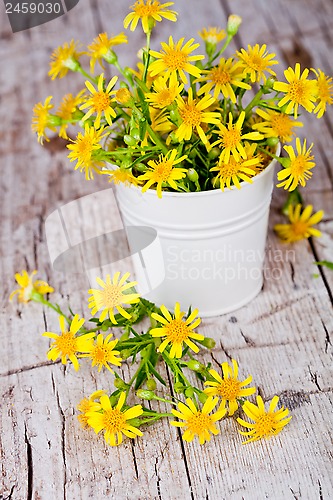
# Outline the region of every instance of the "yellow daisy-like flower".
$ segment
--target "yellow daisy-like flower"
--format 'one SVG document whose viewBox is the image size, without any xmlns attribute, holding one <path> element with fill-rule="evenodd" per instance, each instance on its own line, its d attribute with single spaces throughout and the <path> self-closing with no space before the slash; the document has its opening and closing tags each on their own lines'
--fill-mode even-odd
<svg viewBox="0 0 333 500">
<path fill-rule="evenodd" d="M 56 113 L 56 115 L 66 122 L 72 120 L 74 114 L 78 109 L 78 108 L 83 101 L 84 89 L 74 96 L 70 93 L 64 96 L 60 105 Z M 59 137 L 68 140 L 67 130 L 69 123 L 62 123 L 60 127 L 59 133 Z"/>
<path fill-rule="evenodd" d="M 311 178 L 312 174 L 311 169 L 315 167 L 314 157 L 311 153 L 313 145 L 312 143 L 308 149 L 306 147 L 306 138 L 302 146 L 299 138 L 296 138 L 296 149 L 298 154 L 296 155 L 292 146 L 283 146 L 290 158 L 286 160 L 286 167 L 278 172 L 277 177 L 280 182 L 276 187 L 284 187 L 285 190 L 293 191 L 299 184 L 303 187 L 306 185 L 306 181 Z"/>
<path fill-rule="evenodd" d="M 85 347 L 84 353 L 79 356 L 91 359 L 93 367 L 98 365 L 98 372 L 100 372 L 103 366 L 107 368 L 111 373 L 114 373 L 109 364 L 112 364 L 116 366 L 121 366 L 121 358 L 118 357 L 120 353 L 119 351 L 115 350 L 115 348 L 118 342 L 118 339 L 111 340 L 114 334 L 110 333 L 105 339 L 103 334 L 98 334 L 96 341 L 90 340 Z"/>
<path fill-rule="evenodd" d="M 15 273 L 15 279 L 20 287 L 19 289 L 15 290 L 10 294 L 9 299 L 11 301 L 15 295 L 18 295 L 18 302 L 25 303 L 29 302 L 31 300 L 34 293 L 35 292 L 41 295 L 43 295 L 54 292 L 54 288 L 50 286 L 47 282 L 40 280 L 36 280 L 34 283 L 32 277 L 37 274 L 37 270 L 34 270 L 29 276 L 28 271 L 24 270 L 20 273 Z"/>
<path fill-rule="evenodd" d="M 67 145 L 67 148 L 71 150 L 68 156 L 71 162 L 76 160 L 77 162 L 75 169 L 85 170 L 85 176 L 87 180 L 93 179 L 93 172 L 100 174 L 103 163 L 94 160 L 93 155 L 95 151 L 102 149 L 101 140 L 107 135 L 103 133 L 103 129 L 97 130 L 86 123 L 84 135 L 80 131 L 72 144 Z"/>
<path fill-rule="evenodd" d="M 78 71 L 80 66 L 79 59 L 83 52 L 78 52 L 77 47 L 79 43 L 72 40 L 68 43 L 65 43 L 61 46 L 55 49 L 51 56 L 50 67 L 48 74 L 52 80 L 56 79 L 57 77 L 62 78 L 67 74 L 69 70 L 74 71 Z"/>
<path fill-rule="evenodd" d="M 102 60 L 104 59 L 107 60 L 111 50 L 113 46 L 123 44 L 128 42 L 127 36 L 123 33 L 117 35 L 109 38 L 106 32 L 99 34 L 88 47 L 88 51 L 87 53 L 90 58 L 90 68 L 92 73 L 94 72 L 94 68 L 97 60 L 103 68 Z"/>
<path fill-rule="evenodd" d="M 243 381 L 238 380 L 238 365 L 236 360 L 232 359 L 232 367 L 226 362 L 222 363 L 223 378 L 213 369 L 209 370 L 210 375 L 213 377 L 214 381 L 206 381 L 205 385 L 210 386 L 203 391 L 209 396 L 218 396 L 222 398 L 222 400 L 228 402 L 229 414 L 231 416 L 238 410 L 238 399 L 249 396 L 255 393 L 256 389 L 253 387 L 247 388 L 243 387 L 252 382 L 252 376 L 249 376 Z"/>
<path fill-rule="evenodd" d="M 242 141 L 244 139 L 255 140 L 261 140 L 263 137 L 258 131 L 242 134 L 242 129 L 245 118 L 245 113 L 243 110 L 239 116 L 236 123 L 233 125 L 233 117 L 231 111 L 229 114 L 229 121 L 226 127 L 223 123 L 219 123 L 219 130 L 213 131 L 221 137 L 211 145 L 213 146 L 219 145 L 223 148 L 221 153 L 220 160 L 227 164 L 229 162 L 230 154 L 232 154 L 237 162 L 240 161 L 240 157 L 246 160 L 246 153 Z"/>
<path fill-rule="evenodd" d="M 144 174 L 138 177 L 138 181 L 147 181 L 142 188 L 142 192 L 146 192 L 149 188 L 155 184 L 157 184 L 156 188 L 158 197 L 162 198 L 162 189 L 163 185 L 170 186 L 174 189 L 179 190 L 175 181 L 182 179 L 186 176 L 187 169 L 176 167 L 174 167 L 188 157 L 184 155 L 176 159 L 178 153 L 176 149 L 172 149 L 165 156 L 161 155 L 159 157 L 159 161 L 149 160 L 147 170 Z"/>
<path fill-rule="evenodd" d="M 197 436 L 201 445 L 210 440 L 210 433 L 216 435 L 221 432 L 216 428 L 215 423 L 223 418 L 226 414 L 225 404 L 223 401 L 216 412 L 210 415 L 209 414 L 215 407 L 218 402 L 218 398 L 208 397 L 201 410 L 198 410 L 193 402 L 190 398 L 186 398 L 186 405 L 180 402 L 177 406 L 178 410 L 172 408 L 171 412 L 174 416 L 184 421 L 185 422 L 173 421 L 172 420 L 171 425 L 178 427 L 184 428 L 184 432 L 182 435 L 183 440 L 190 442 Z"/>
<path fill-rule="evenodd" d="M 234 62 L 232 58 L 227 59 L 221 58 L 221 59 L 218 65 L 209 70 L 202 70 L 203 76 L 195 82 L 207 82 L 198 90 L 198 95 L 211 92 L 214 88 L 214 97 L 216 100 L 221 92 L 226 99 L 230 98 L 234 104 L 236 101 L 236 97 L 232 86 L 242 88 L 247 90 L 251 89 L 250 85 L 242 81 L 244 78 L 244 70 L 240 62 Z"/>
<path fill-rule="evenodd" d="M 307 79 L 309 73 L 309 69 L 304 69 L 301 75 L 300 70 L 300 64 L 296 63 L 294 71 L 291 67 L 284 71 L 284 75 L 288 83 L 282 82 L 275 82 L 273 86 L 274 90 L 287 94 L 277 103 L 280 108 L 288 103 L 285 112 L 289 115 L 294 109 L 294 117 L 297 118 L 298 106 L 302 106 L 310 113 L 314 110 L 315 104 L 314 104 L 317 98 L 318 90 L 317 83 L 316 81 Z"/>
<path fill-rule="evenodd" d="M 302 127 L 304 123 L 295 120 L 291 117 L 283 112 L 279 112 L 269 109 L 264 109 L 258 108 L 256 112 L 263 120 L 253 125 L 252 128 L 259 131 L 263 136 L 267 138 L 272 137 L 277 137 L 283 142 L 290 142 L 295 134 L 293 130 L 294 127 Z"/>
<path fill-rule="evenodd" d="M 317 113 L 317 118 L 321 118 L 326 111 L 327 105 L 332 105 L 333 101 L 333 81 L 332 77 L 326 76 L 324 72 L 319 69 L 318 70 L 312 69 L 312 71 L 316 74 L 317 78 L 316 85 L 317 83 L 317 99 L 316 106 L 313 113 Z"/>
<path fill-rule="evenodd" d="M 121 87 L 123 88 L 118 89 L 115 94 L 115 98 L 116 100 L 119 104 L 128 105 L 130 104 L 132 100 L 132 96 L 130 92 L 126 87 Z"/>
<path fill-rule="evenodd" d="M 169 2 L 161 4 L 158 0 L 137 0 L 131 8 L 133 11 L 126 16 L 124 20 L 124 27 L 127 28 L 130 24 L 130 30 L 134 31 L 139 21 L 141 20 L 143 31 L 147 34 L 157 22 L 162 21 L 162 18 L 175 22 L 177 19 L 177 13 L 167 8 L 175 4 L 173 2 Z"/>
<path fill-rule="evenodd" d="M 275 76 L 276 74 L 270 67 L 279 63 L 275 60 L 273 60 L 276 54 L 272 53 L 267 53 L 265 44 L 260 47 L 259 44 L 254 45 L 252 48 L 249 44 L 247 50 L 243 48 L 239 51 L 237 51 L 237 55 L 242 63 L 245 73 L 250 75 L 251 82 L 258 82 L 262 80 L 266 82 L 267 76 L 266 78 L 265 71 L 271 75 Z"/>
<path fill-rule="evenodd" d="M 161 76 L 155 79 L 153 83 L 153 88 L 154 92 L 148 93 L 145 94 L 145 98 L 151 106 L 158 108 L 163 109 L 172 104 L 175 100 L 180 94 L 184 87 L 184 84 L 181 84 L 176 80 L 174 78 L 170 79 L 169 84 L 166 78 Z"/>
<path fill-rule="evenodd" d="M 244 160 L 239 158 L 238 162 L 233 155 L 231 156 L 227 163 L 221 158 L 216 166 L 209 170 L 213 172 L 217 172 L 213 185 L 218 184 L 223 192 L 226 186 L 230 190 L 232 186 L 236 186 L 239 190 L 241 187 L 240 181 L 244 181 L 252 184 L 252 178 L 256 172 L 254 167 L 256 166 L 258 162 L 257 158 L 253 157 L 253 158 Z"/>
<path fill-rule="evenodd" d="M 178 109 L 181 120 L 181 123 L 175 133 L 176 138 L 181 142 L 185 140 L 190 140 L 193 132 L 195 130 L 204 144 L 208 144 L 208 140 L 203 129 L 203 124 L 219 124 L 222 116 L 217 112 L 205 111 L 215 102 L 215 98 L 208 94 L 200 99 L 193 99 L 193 93 L 192 88 L 189 88 L 188 93 L 188 98 L 184 99 L 180 97 L 177 100 Z"/>
<path fill-rule="evenodd" d="M 74 317 L 68 330 L 65 325 L 65 319 L 63 316 L 59 316 L 59 321 L 61 333 L 60 335 L 52 332 L 44 332 L 43 336 L 54 339 L 47 354 L 47 359 L 54 361 L 60 357 L 63 364 L 67 364 L 67 358 L 71 361 L 76 371 L 79 369 L 79 363 L 77 357 L 78 352 L 84 351 L 86 347 L 87 341 L 95 335 L 94 333 L 85 334 L 78 337 L 76 335 L 85 322 L 84 318 L 80 318 L 77 313 Z"/>
<path fill-rule="evenodd" d="M 120 272 L 116 272 L 111 282 L 110 275 L 107 275 L 105 283 L 101 278 L 96 278 L 97 283 L 102 287 L 102 290 L 96 289 L 90 289 L 88 293 L 92 294 L 88 300 L 88 307 L 90 308 L 93 315 L 102 309 L 102 312 L 99 318 L 101 322 L 108 316 L 113 324 L 117 324 L 114 314 L 114 309 L 116 309 L 124 318 L 129 319 L 131 318 L 130 314 L 121 306 L 125 305 L 134 304 L 139 302 L 139 294 L 135 293 L 125 293 L 125 291 L 136 286 L 137 282 L 126 282 L 130 275 L 130 273 L 125 273 L 120 279 Z"/>
<path fill-rule="evenodd" d="M 199 32 L 199 36 L 207 43 L 214 45 L 218 44 L 219 42 L 223 40 L 226 36 L 225 30 L 222 29 L 218 27 L 207 27 L 209 28 L 204 28 Z"/>
<path fill-rule="evenodd" d="M 87 398 L 83 398 L 77 406 L 77 410 L 81 412 L 77 417 L 83 429 L 87 429 L 89 427 L 88 420 L 87 412 L 93 411 L 94 410 L 98 411 L 102 408 L 100 403 L 95 400 L 98 399 L 105 394 L 105 390 L 98 390 L 93 393 Z"/>
<path fill-rule="evenodd" d="M 110 176 L 109 181 L 110 182 L 114 182 L 115 184 L 119 184 L 123 183 L 126 185 L 132 185 L 136 186 L 140 184 L 137 178 L 132 174 L 130 169 L 126 169 L 116 168 L 116 169 L 105 172 L 106 173 Z"/>
<path fill-rule="evenodd" d="M 191 339 L 198 340 L 203 340 L 204 336 L 193 331 L 201 322 L 201 318 L 197 317 L 198 313 L 198 309 L 193 310 L 187 319 L 183 319 L 185 313 L 180 311 L 180 305 L 177 301 L 173 317 L 163 304 L 160 308 L 163 315 L 152 313 L 152 317 L 157 321 L 163 325 L 163 326 L 151 329 L 149 332 L 153 337 L 166 337 L 157 349 L 162 353 L 168 344 L 171 344 L 170 354 L 170 358 L 181 358 L 182 354 L 183 344 L 184 343 L 196 353 L 200 351 L 197 345 L 193 343 Z"/>
<path fill-rule="evenodd" d="M 31 128 L 33 132 L 37 133 L 38 142 L 42 145 L 44 139 L 49 143 L 49 139 L 46 135 L 46 128 L 48 128 L 55 133 L 56 129 L 55 124 L 52 116 L 49 112 L 55 105 L 51 104 L 52 96 L 49 96 L 45 99 L 44 104 L 40 102 L 35 105 L 33 109 L 33 116 L 32 121 Z"/>
<path fill-rule="evenodd" d="M 297 206 L 289 205 L 288 210 L 288 217 L 291 224 L 278 224 L 274 226 L 274 229 L 281 240 L 286 243 L 293 243 L 313 236 L 317 237 L 321 237 L 321 232 L 313 226 L 321 221 L 325 212 L 322 210 L 312 214 L 313 209 L 312 205 L 308 205 L 302 212 L 302 205 L 300 204 L 295 205 Z"/>
<path fill-rule="evenodd" d="M 88 80 L 84 83 L 92 95 L 80 108 L 82 110 L 90 108 L 81 120 L 84 121 L 88 119 L 92 115 L 96 113 L 96 117 L 94 120 L 94 125 L 97 130 L 100 126 L 101 116 L 104 114 L 106 120 L 109 125 L 112 125 L 112 117 L 115 118 L 116 114 L 112 106 L 112 102 L 115 102 L 115 98 L 110 97 L 117 92 L 112 90 L 118 79 L 118 76 L 114 76 L 110 81 L 104 91 L 104 74 L 102 73 L 99 77 L 97 86 L 97 90 Z"/>
<path fill-rule="evenodd" d="M 244 404 L 242 408 L 244 412 L 255 423 L 249 423 L 241 418 L 237 418 L 238 423 L 251 430 L 246 432 L 242 431 L 238 431 L 245 436 L 250 436 L 249 440 L 242 442 L 244 444 L 264 438 L 268 438 L 279 433 L 290 421 L 292 417 L 285 418 L 289 415 L 289 410 L 283 407 L 276 411 L 274 411 L 279 401 L 279 396 L 274 396 L 269 406 L 269 410 L 266 411 L 263 399 L 259 396 L 257 396 L 257 406 L 254 404 L 247 401 Z"/>
<path fill-rule="evenodd" d="M 266 162 L 265 164 L 265 157 L 263 153 L 259 152 L 257 152 L 257 144 L 255 143 L 250 143 L 246 141 L 244 143 L 244 147 L 246 154 L 246 161 L 253 160 L 255 160 L 255 163 L 251 163 L 249 167 L 250 168 L 254 171 L 255 175 L 256 175 L 263 171 L 263 170 L 267 164 Z M 271 161 L 270 157 L 269 159 L 269 163 Z"/>
<path fill-rule="evenodd" d="M 169 38 L 169 44 L 162 42 L 162 52 L 158 52 L 151 50 L 150 53 L 156 60 L 149 65 L 149 73 L 152 77 L 161 73 L 165 75 L 166 79 L 172 77 L 176 79 L 178 73 L 184 85 L 188 83 L 188 80 L 184 72 L 186 72 L 199 79 L 202 70 L 190 63 L 204 59 L 204 55 L 189 55 L 201 45 L 197 43 L 195 45 L 193 37 L 183 45 L 185 39 L 183 37 L 175 44 L 171 35 Z"/>
<path fill-rule="evenodd" d="M 111 407 L 110 398 L 106 395 L 102 395 L 100 399 L 101 410 L 94 409 L 86 413 L 88 421 L 88 425 L 92 427 L 96 433 L 96 434 L 103 430 L 105 440 L 109 445 L 114 446 L 118 445 L 122 443 L 122 434 L 130 438 L 134 438 L 137 436 L 141 436 L 144 434 L 137 428 L 130 424 L 130 420 L 142 415 L 143 410 L 141 405 L 137 405 L 124 411 L 121 411 L 126 399 L 126 393 L 122 392 L 115 407 Z"/>
</svg>

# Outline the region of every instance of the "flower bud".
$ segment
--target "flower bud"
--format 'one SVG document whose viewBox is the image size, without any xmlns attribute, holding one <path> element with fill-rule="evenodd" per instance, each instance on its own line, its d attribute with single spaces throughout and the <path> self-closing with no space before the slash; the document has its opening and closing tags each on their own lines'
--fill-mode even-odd
<svg viewBox="0 0 333 500">
<path fill-rule="evenodd" d="M 191 399 L 192 395 L 193 397 L 194 391 L 192 387 L 187 387 L 184 394 L 185 394 L 186 397 L 190 397 Z"/>
<path fill-rule="evenodd" d="M 49 114 L 48 116 L 47 125 L 47 126 L 51 127 L 56 126 L 60 126 L 62 123 L 62 118 L 58 116 Z"/>
<path fill-rule="evenodd" d="M 197 372 L 201 372 L 205 371 L 205 365 L 204 365 L 198 361 L 194 359 L 191 359 L 187 364 L 188 368 L 193 371 Z"/>
<path fill-rule="evenodd" d="M 130 349 L 125 349 L 123 350 L 122 350 L 120 355 L 123 360 L 125 360 L 129 358 L 132 354 L 132 350 Z"/>
<path fill-rule="evenodd" d="M 108 51 L 103 57 L 107 63 L 108 62 L 109 64 L 113 64 L 117 62 L 118 60 L 118 58 L 115 52 L 111 49 L 108 50 Z"/>
<path fill-rule="evenodd" d="M 276 79 L 272 74 L 266 81 L 262 87 L 263 92 L 266 93 L 270 93 L 273 88 L 275 81 L 276 83 Z"/>
<path fill-rule="evenodd" d="M 131 136 L 126 134 L 123 139 L 126 145 L 127 144 L 129 146 L 134 146 L 138 143 L 137 142 L 134 138 L 134 137 Z"/>
<path fill-rule="evenodd" d="M 174 391 L 177 393 L 182 393 L 184 391 L 185 387 L 182 382 L 181 384 L 181 382 L 179 382 L 179 381 L 174 384 Z"/>
<path fill-rule="evenodd" d="M 206 348 L 213 349 L 215 347 L 216 343 L 217 342 L 213 339 L 208 337 L 205 337 L 201 342 L 200 340 L 201 345 L 205 346 Z"/>
<path fill-rule="evenodd" d="M 194 182 L 194 183 L 198 181 L 199 177 L 199 176 L 195 169 L 191 168 L 189 168 L 187 172 L 187 177 L 190 181 Z"/>
<path fill-rule="evenodd" d="M 173 122 L 177 123 L 180 117 L 179 113 L 177 109 L 172 109 L 170 112 L 170 118 Z"/>
<path fill-rule="evenodd" d="M 126 390 L 125 389 L 127 388 L 127 384 L 120 378 L 115 378 L 114 382 L 114 386 L 118 389 Z"/>
<path fill-rule="evenodd" d="M 122 87 L 118 90 L 117 91 L 115 96 L 118 103 L 126 105 L 130 105 L 134 102 L 130 92 L 129 91 L 127 87 Z"/>
<path fill-rule="evenodd" d="M 155 399 L 155 393 L 152 391 L 151 390 L 139 389 L 136 393 L 137 397 L 148 401 Z"/>
<path fill-rule="evenodd" d="M 276 146 L 279 142 L 279 138 L 277 137 L 270 137 L 266 140 L 266 144 L 271 147 L 272 147 Z"/>
<path fill-rule="evenodd" d="M 147 380 L 147 389 L 153 391 L 155 390 L 157 385 L 155 380 L 152 378 L 151 378 Z"/>
<path fill-rule="evenodd" d="M 230 15 L 228 19 L 227 26 L 227 34 L 231 36 L 235 36 L 238 31 L 239 27 L 242 22 L 242 18 L 240 16 L 236 15 Z"/>
<path fill-rule="evenodd" d="M 208 154 L 208 158 L 210 159 L 214 159 L 218 157 L 220 155 L 221 151 L 218 147 L 215 147 L 211 149 Z"/>
<path fill-rule="evenodd" d="M 105 332 L 109 329 L 109 327 L 108 320 L 107 322 L 103 322 L 103 324 L 101 326 L 101 330 Z"/>
<path fill-rule="evenodd" d="M 204 404 L 206 401 L 208 397 L 204 392 L 200 392 L 202 393 L 199 393 L 198 398 L 200 402 L 200 403 Z"/>
<path fill-rule="evenodd" d="M 139 129 L 138 128 L 134 128 L 130 130 L 131 137 L 132 137 L 137 141 L 141 140 L 140 139 Z"/>
</svg>

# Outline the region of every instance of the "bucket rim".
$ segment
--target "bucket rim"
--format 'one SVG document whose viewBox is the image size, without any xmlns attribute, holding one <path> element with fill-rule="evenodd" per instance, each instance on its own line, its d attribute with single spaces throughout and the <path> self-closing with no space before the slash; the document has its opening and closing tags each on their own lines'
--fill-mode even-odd
<svg viewBox="0 0 333 500">
<path fill-rule="evenodd" d="M 264 170 L 252 178 L 253 182 L 251 183 L 246 182 L 242 182 L 242 188 L 238 189 L 236 186 L 232 186 L 223 191 L 220 189 L 213 189 L 205 191 L 185 192 L 178 192 L 162 191 L 162 200 L 164 197 L 169 198 L 180 198 L 186 196 L 186 198 L 193 197 L 218 196 L 216 195 L 226 194 L 229 192 L 240 192 L 242 189 L 251 187 L 255 182 L 257 182 L 268 174 L 275 166 L 278 162 L 274 157 L 272 160 Z M 117 185 L 116 188 L 122 188 L 129 189 L 140 192 L 144 196 L 156 196 L 156 189 L 149 188 L 145 193 L 142 193 L 141 187 L 132 185 L 128 186 L 122 185 Z M 277 148 L 275 152 L 275 156 L 279 157 L 281 152 L 281 145 L 282 144 L 278 143 Z"/>
</svg>

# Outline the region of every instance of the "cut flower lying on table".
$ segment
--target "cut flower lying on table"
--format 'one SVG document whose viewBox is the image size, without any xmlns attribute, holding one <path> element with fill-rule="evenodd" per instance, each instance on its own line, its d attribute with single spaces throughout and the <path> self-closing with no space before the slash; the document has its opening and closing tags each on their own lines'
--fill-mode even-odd
<svg viewBox="0 0 333 500">
<path fill-rule="evenodd" d="M 66 315 L 57 304 L 50 302 L 44 295 L 54 290 L 43 281 L 42 293 L 32 293 L 29 300 L 43 304 L 59 314 L 60 333 L 44 331 L 43 336 L 50 338 L 51 342 L 47 356 L 53 362 L 61 361 L 63 365 L 72 364 L 75 371 L 79 371 L 81 362 L 90 361 L 91 367 L 104 375 L 98 383 L 110 387 L 110 375 L 113 380 L 114 390 L 110 395 L 103 389 L 94 392 L 78 402 L 78 419 L 84 429 L 93 429 L 96 434 L 102 432 L 107 443 L 113 446 L 121 444 L 124 436 L 131 438 L 140 437 L 144 434 L 141 429 L 164 418 L 171 418 L 171 425 L 180 429 L 183 439 L 190 442 L 197 437 L 201 445 L 223 430 L 220 423 L 224 418 L 236 416 L 237 421 L 250 430 L 238 432 L 249 437 L 247 442 L 270 437 L 280 432 L 290 420 L 289 411 L 283 407 L 275 411 L 279 398 L 274 396 L 267 411 L 261 397 L 257 397 L 258 408 L 247 399 L 256 392 L 256 387 L 247 387 L 252 381 L 252 375 L 243 379 L 238 377 L 238 362 L 232 358 L 231 365 L 226 361 L 216 370 L 211 368 L 211 363 L 205 364 L 191 353 L 198 354 L 201 348 L 213 349 L 216 341 L 196 332 L 201 322 L 198 309 L 184 313 L 179 303 L 175 304 L 174 313 L 163 306 L 159 307 L 139 296 L 135 290 L 136 282 L 130 281 L 129 272 L 120 277 L 119 271 L 113 277 L 107 276 L 105 281 L 96 278 L 101 288 L 88 290 L 92 295 L 87 304 L 94 316 L 87 321 L 69 308 L 70 315 Z M 27 271 L 15 275 L 21 285 L 33 286 Z M 133 391 L 139 400 L 152 402 L 149 408 L 142 404 L 128 405 L 127 400 L 133 398 Z M 144 326 L 145 331 L 138 331 L 134 326 L 145 318 L 150 320 L 150 327 Z M 132 372 L 130 380 L 125 380 L 122 368 L 125 362 Z M 237 416 L 241 410 L 255 423 L 249 422 Z M 154 407 L 153 401 L 166 404 L 165 411 Z M 170 374 L 169 382 L 165 377 L 166 368 Z M 121 334 L 115 335 L 115 329 L 119 329 Z M 17 299 L 22 302 L 20 294 Z"/>
<path fill-rule="evenodd" d="M 333 80 L 320 69 L 302 69 L 299 63 L 286 69 L 282 81 L 277 81 L 275 70 L 278 63 L 275 54 L 269 52 L 266 45 L 249 45 L 225 56 L 226 50 L 241 25 L 241 18 L 235 14 L 230 16 L 225 30 L 218 27 L 204 28 L 199 34 L 203 42 L 204 48 L 192 38 L 174 39 L 172 35 L 153 50 L 151 46 L 151 35 L 159 21 L 177 21 L 177 13 L 171 9 L 173 2 L 161 3 L 156 0 L 137 0 L 124 20 L 124 27 L 135 30 L 140 22 L 146 37 L 146 44 L 138 54 L 139 60 L 136 68 L 121 66 L 116 53 L 116 47 L 129 42 L 124 32 L 111 37 L 106 33 L 100 33 L 84 51 L 74 39 L 56 49 L 52 54 L 49 74 L 52 79 L 65 77 L 70 71 L 80 73 L 86 78 L 85 86 L 76 93 L 67 93 L 57 110 L 53 113 L 52 95 L 35 106 L 32 128 L 37 134 L 39 142 L 49 141 L 48 131 L 55 132 L 68 141 L 69 158 L 89 181 L 96 175 L 105 175 L 110 182 L 137 185 L 143 190 L 154 189 L 161 198 L 164 191 L 188 192 L 217 189 L 241 188 L 243 182 L 252 183 L 254 177 L 264 170 L 274 157 L 279 161 L 282 168 L 278 173 L 279 186 L 293 193 L 300 187 L 305 187 L 313 172 L 315 165 L 311 144 L 296 138 L 296 146 L 283 146 L 289 157 L 277 158 L 275 154 L 278 143 L 290 143 L 295 138 L 296 130 L 303 126 L 298 114 L 302 110 L 321 118 L 333 101 Z M 76 125 L 84 129 L 73 138 L 69 128 Z M 106 76 L 106 65 L 117 73 L 109 80 Z M 88 60 L 90 71 L 84 69 L 84 57 Z M 290 196 L 287 203 L 293 204 L 296 196 Z M 95 75 L 97 63 L 103 70 Z"/>
</svg>

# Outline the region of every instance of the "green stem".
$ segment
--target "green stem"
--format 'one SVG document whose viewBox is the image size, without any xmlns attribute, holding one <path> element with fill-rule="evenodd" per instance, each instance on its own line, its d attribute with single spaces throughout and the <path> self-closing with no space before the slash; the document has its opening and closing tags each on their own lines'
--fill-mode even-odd
<svg viewBox="0 0 333 500">
<path fill-rule="evenodd" d="M 97 84 L 97 77 L 95 78 L 91 77 L 91 75 L 90 75 L 80 66 L 78 70 L 78 72 L 79 72 L 93 83 Z"/>
<path fill-rule="evenodd" d="M 143 75 L 143 82 L 146 83 L 147 77 L 148 69 L 150 58 L 150 47 L 151 31 L 148 31 L 147 34 L 146 54 L 145 57 L 145 65 Z"/>
<path fill-rule="evenodd" d="M 249 117 L 250 113 L 255 106 L 259 103 L 264 91 L 261 87 L 260 89 L 254 97 L 246 107 L 245 110 L 245 119 L 247 119 Z"/>
<path fill-rule="evenodd" d="M 159 146 L 164 154 L 166 154 L 168 153 L 168 149 L 158 136 L 152 129 L 148 123 L 147 124 L 147 130 L 150 136 L 157 145 L 159 145 Z"/>
<path fill-rule="evenodd" d="M 212 56 L 212 57 L 208 62 L 208 66 L 210 66 L 214 61 L 217 58 L 221 55 L 228 46 L 230 43 L 233 37 L 233 35 L 228 35 L 224 44 L 220 50 Z"/>
<path fill-rule="evenodd" d="M 58 305 L 53 304 L 47 300 L 43 298 L 39 293 L 39 297 L 35 296 L 31 299 L 34 300 L 36 302 L 40 303 L 52 309 L 60 315 L 64 317 L 68 324 L 71 324 L 71 319 L 64 314 Z"/>
</svg>

